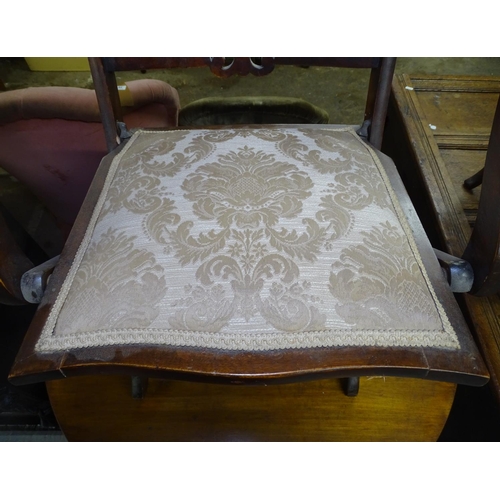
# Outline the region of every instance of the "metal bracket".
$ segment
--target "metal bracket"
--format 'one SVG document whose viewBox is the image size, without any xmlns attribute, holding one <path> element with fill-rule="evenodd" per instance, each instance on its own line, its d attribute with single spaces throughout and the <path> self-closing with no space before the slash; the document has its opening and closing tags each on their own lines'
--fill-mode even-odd
<svg viewBox="0 0 500 500">
<path fill-rule="evenodd" d="M 117 131 L 119 136 L 120 142 L 120 143 L 130 138 L 132 135 L 128 130 L 126 124 L 123 122 L 117 121 Z"/>
<path fill-rule="evenodd" d="M 59 260 L 60 256 L 57 256 L 24 273 L 21 278 L 21 291 L 24 298 L 27 302 L 37 304 L 41 302 L 44 293 L 53 270 Z"/>
<path fill-rule="evenodd" d="M 458 258 L 436 249 L 434 251 L 452 292 L 457 293 L 466 293 L 471 290 L 474 280 L 474 274 L 472 266 L 465 260 Z"/>
<path fill-rule="evenodd" d="M 368 140 L 369 136 L 369 133 L 371 125 L 371 120 L 365 120 L 362 125 L 356 132 L 358 135 L 366 140 Z"/>
</svg>

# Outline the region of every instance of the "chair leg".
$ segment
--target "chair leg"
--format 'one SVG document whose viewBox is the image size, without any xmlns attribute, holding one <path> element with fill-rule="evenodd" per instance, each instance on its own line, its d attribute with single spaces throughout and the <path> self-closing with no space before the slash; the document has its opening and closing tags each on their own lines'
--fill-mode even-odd
<svg viewBox="0 0 500 500">
<path fill-rule="evenodd" d="M 463 185 L 466 189 L 471 190 L 478 186 L 482 184 L 484 168 L 483 168 L 472 176 L 467 179 L 464 181 Z"/>
<path fill-rule="evenodd" d="M 360 381 L 359 377 L 348 377 L 343 379 L 342 380 L 342 385 L 345 395 L 349 397 L 354 397 L 358 395 L 359 389 L 359 385 Z"/>
<path fill-rule="evenodd" d="M 135 399 L 143 399 L 146 395 L 148 384 L 148 377 L 132 376 L 131 379 L 131 387 L 132 397 Z"/>
</svg>

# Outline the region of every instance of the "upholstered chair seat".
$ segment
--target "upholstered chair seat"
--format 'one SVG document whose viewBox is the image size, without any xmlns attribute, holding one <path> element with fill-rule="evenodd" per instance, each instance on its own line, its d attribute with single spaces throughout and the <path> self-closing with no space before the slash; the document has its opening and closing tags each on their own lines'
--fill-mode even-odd
<svg viewBox="0 0 500 500">
<path fill-rule="evenodd" d="M 0 92 L 0 166 L 28 187 L 54 216 L 65 232 L 71 228 L 102 157 L 106 154 L 106 145 L 95 91 L 88 89 L 65 87 L 40 87 Z M 176 126 L 180 105 L 177 91 L 165 82 L 157 80 L 137 80 L 121 85 L 124 90 L 120 92 L 125 122 L 129 127 L 159 127 Z"/>
<path fill-rule="evenodd" d="M 381 161 L 382 157 L 350 127 L 279 127 L 262 129 L 136 131 L 113 161 L 80 246 L 35 349 L 40 354 L 62 351 L 76 355 L 83 349 L 110 346 L 148 346 L 256 352 L 347 346 L 429 348 L 460 351 L 460 343 L 423 265 L 419 250 Z"/>
</svg>

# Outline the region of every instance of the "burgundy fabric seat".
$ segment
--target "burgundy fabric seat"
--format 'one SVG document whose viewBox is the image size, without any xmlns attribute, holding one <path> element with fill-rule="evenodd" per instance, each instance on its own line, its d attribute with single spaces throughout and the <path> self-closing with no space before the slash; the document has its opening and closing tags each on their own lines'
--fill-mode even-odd
<svg viewBox="0 0 500 500">
<path fill-rule="evenodd" d="M 96 96 L 94 90 L 65 87 L 41 87 L 17 90 L 0 93 L 0 167 L 28 186 L 54 216 L 65 233 L 73 223 L 99 164 L 107 149 Z M 180 107 L 178 93 L 174 88 L 164 82 L 156 80 L 138 80 L 125 83 L 125 92 L 120 92 L 125 121 L 128 128 L 143 127 L 176 127 Z"/>
<path fill-rule="evenodd" d="M 105 138 L 96 96 L 94 90 L 66 87 L 42 87 L 0 92 L 0 167 L 22 182 L 42 203 L 55 218 L 64 239 L 68 235 L 101 160 L 107 151 Z M 129 128 L 142 127 L 173 127 L 177 125 L 180 105 L 177 91 L 165 82 L 154 80 L 136 80 L 120 86 L 120 96 L 125 122 Z M 25 304 L 20 288 L 20 277 L 34 265 L 25 255 L 0 215 L 0 304 Z"/>
</svg>

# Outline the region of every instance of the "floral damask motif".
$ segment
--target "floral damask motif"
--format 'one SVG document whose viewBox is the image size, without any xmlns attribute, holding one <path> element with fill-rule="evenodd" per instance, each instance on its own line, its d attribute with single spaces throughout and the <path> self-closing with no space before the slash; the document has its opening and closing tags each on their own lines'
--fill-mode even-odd
<svg viewBox="0 0 500 500">
<path fill-rule="evenodd" d="M 311 179 L 293 165 L 277 160 L 273 155 L 244 146 L 236 152 L 231 152 L 220 157 L 218 163 L 210 163 L 198 168 L 196 172 L 187 177 L 182 186 L 186 198 L 193 202 L 193 211 L 201 219 L 207 220 L 216 219 L 221 227 L 229 227 L 233 222 L 240 228 L 256 228 L 261 222 L 268 226 L 274 226 L 280 217 L 290 218 L 296 216 L 302 210 L 302 201 L 310 196 L 312 185 Z"/>
<path fill-rule="evenodd" d="M 290 158 L 302 162 L 304 157 L 304 154 L 308 151 L 308 147 L 303 143 L 297 135 L 293 134 L 286 134 L 285 137 L 281 138 L 276 144 L 277 149 L 284 154 Z"/>
<path fill-rule="evenodd" d="M 379 205 L 382 209 L 390 206 L 390 199 L 380 178 L 372 178 L 364 173 L 354 172 L 345 173 L 339 173 L 335 175 L 335 181 L 333 189 L 331 190 L 334 195 L 335 203 L 342 207 L 352 210 L 360 210 L 373 204 Z"/>
<path fill-rule="evenodd" d="M 287 134 L 282 131 L 283 130 L 269 128 L 271 129 L 249 129 L 249 133 L 255 137 L 261 139 L 275 143 L 278 143 L 286 138 Z"/>
<path fill-rule="evenodd" d="M 248 322 L 260 309 L 261 299 L 260 295 L 265 284 L 265 278 L 281 279 L 286 282 L 292 281 L 298 270 L 294 264 L 280 255 L 272 254 L 260 259 L 249 273 L 245 273 L 237 260 L 227 256 L 217 256 L 206 262 L 198 269 L 196 276 L 202 285 L 209 286 L 214 283 L 214 279 L 221 278 L 230 284 L 233 295 L 233 309 Z"/>
<path fill-rule="evenodd" d="M 429 328 L 429 323 L 435 322 L 436 328 L 442 327 L 435 305 L 429 294 L 419 266 L 413 255 L 403 234 L 394 226 L 386 221 L 368 232 L 363 232 L 363 244 L 350 246 L 342 251 L 339 260 L 333 264 L 330 276 L 330 292 L 338 301 L 335 309 L 347 322 L 357 328 L 373 329 L 386 328 L 389 324 L 394 328 L 406 329 L 410 324 L 412 329 Z"/>
<path fill-rule="evenodd" d="M 354 222 L 354 218 L 352 211 L 346 210 L 343 206 L 339 206 L 335 201 L 332 195 L 327 195 L 329 196 L 322 197 L 319 205 L 322 209 L 316 213 L 316 219 L 320 222 L 329 222 L 329 224 L 325 231 L 331 232 L 328 242 L 331 242 L 348 234 L 352 228 Z M 329 245 L 328 248 L 332 248 Z"/>
<path fill-rule="evenodd" d="M 215 130 L 205 131 L 202 137 L 206 141 L 213 143 L 220 143 L 228 141 L 239 135 L 240 133 L 239 131 L 230 129 L 224 129 L 220 130 Z"/>
<path fill-rule="evenodd" d="M 319 329 L 323 327 L 326 318 L 313 306 L 307 304 L 311 301 L 319 301 L 314 297 L 306 294 L 307 283 L 299 284 L 297 280 L 300 274 L 297 265 L 291 260 L 277 254 L 270 254 L 264 256 L 257 261 L 250 273 L 245 273 L 237 260 L 227 256 L 217 256 L 201 265 L 196 274 L 201 286 L 190 287 L 185 291 L 189 294 L 187 298 L 172 304 L 176 311 L 170 319 L 171 326 L 180 330 L 193 329 L 203 331 L 218 331 L 228 324 L 234 316 L 242 317 L 247 322 L 258 313 L 272 325 L 282 331 L 294 331 L 305 329 Z M 230 294 L 225 293 L 223 286 L 214 282 L 222 280 L 230 285 L 232 299 L 225 298 Z M 264 287 L 269 286 L 270 279 L 273 279 L 270 289 L 263 298 Z"/>
<path fill-rule="evenodd" d="M 188 131 L 180 130 L 172 131 L 172 132 L 166 140 L 162 140 L 151 136 L 145 136 L 139 137 L 140 144 L 141 148 L 138 148 L 124 159 L 122 164 L 125 170 L 133 169 L 134 171 L 145 170 L 153 171 L 165 168 L 164 158 L 175 149 L 179 142 L 188 137 Z"/>
<path fill-rule="evenodd" d="M 288 254 L 290 257 L 313 262 L 315 261 L 325 240 L 326 233 L 326 229 L 319 226 L 315 220 L 307 218 L 302 220 L 306 230 L 300 234 L 294 229 L 290 231 L 285 228 L 279 230 L 269 227 L 266 230 L 266 234 L 269 238 L 269 241 L 273 247 Z"/>
<path fill-rule="evenodd" d="M 143 213 L 147 214 L 156 209 L 162 204 L 162 192 L 160 180 L 154 177 L 148 176 L 144 176 L 140 177 L 137 177 L 130 182 L 121 194 L 121 197 L 124 207 L 133 212 L 138 213 Z"/>
<path fill-rule="evenodd" d="M 177 225 L 181 220 L 176 208 L 174 201 L 168 198 L 163 198 L 160 206 L 149 214 L 143 224 L 145 234 L 149 235 L 156 242 L 164 246 L 169 246 L 170 243 L 169 226 Z"/>
<path fill-rule="evenodd" d="M 245 145 L 236 151 L 220 155 L 217 162 L 203 164 L 186 177 L 181 187 L 187 200 L 192 202 L 193 214 L 200 220 L 216 222 L 220 229 L 191 234 L 195 222 L 185 220 L 167 233 L 181 265 L 201 262 L 195 277 L 201 285 L 191 288 L 193 294 L 185 310 L 178 307 L 170 325 L 177 327 L 192 325 L 211 330 L 218 324 L 221 328 L 237 315 L 247 322 L 257 314 L 279 330 L 320 328 L 325 323 L 326 317 L 306 299 L 290 292 L 299 286 L 300 272 L 293 260 L 315 262 L 324 244 L 326 251 L 332 250 L 335 242 L 348 234 L 355 224 L 355 212 L 373 204 L 383 207 L 390 203 L 379 177 L 373 178 L 358 171 L 350 155 L 338 157 L 351 164 L 351 171 L 346 172 L 342 165 L 333 175 L 334 180 L 326 191 L 331 193 L 320 199 L 315 217 L 301 219 L 305 232 L 280 226 L 278 222 L 298 217 L 303 210 L 303 204 L 311 195 L 313 184 L 308 175 L 291 163 L 278 160 L 275 155 Z M 391 301 L 404 287 L 406 292 L 422 300 L 411 303 L 412 310 L 423 307 L 426 290 L 413 289 L 417 281 L 398 272 L 409 263 L 393 261 L 392 269 L 381 266 L 383 278 L 393 276 L 392 280 L 385 284 L 356 269 L 353 263 L 357 257 L 356 246 L 343 251 L 339 262 L 333 265 L 330 280 L 331 294 L 351 294 L 337 305 L 337 313 L 348 322 L 367 316 L 364 329 L 398 318 L 396 313 L 380 318 L 370 302 L 360 306 L 360 290 L 372 292 L 370 296 L 376 303 Z M 302 155 L 307 158 L 307 150 L 293 134 L 272 136 L 279 149 L 292 159 Z M 341 147 L 327 135 L 315 139 L 327 151 L 340 151 L 344 154 L 352 145 Z M 369 268 L 377 260 L 377 245 L 369 245 L 369 237 L 360 250 L 369 252 L 364 261 Z M 212 287 L 227 281 L 232 285 L 230 289 L 222 287 L 216 295 L 221 299 L 220 307 L 211 306 L 213 299 Z M 398 241 L 391 241 L 389 246 L 401 247 L 405 235 L 398 231 Z M 386 304 L 383 309 L 397 312 L 402 305 L 396 301 L 398 305 Z M 386 236 L 396 229 L 386 227 L 381 234 Z M 337 292 L 339 282 L 345 287 L 342 292 Z M 337 276 L 334 271 L 337 265 L 342 266 Z M 394 260 L 396 254 L 392 250 L 388 252 Z M 365 152 L 357 153 L 360 162 Z M 358 306 L 364 311 L 358 315 Z"/>
<path fill-rule="evenodd" d="M 338 173 L 344 171 L 350 171 L 354 168 L 361 168 L 372 160 L 367 150 L 360 148 L 358 139 L 351 136 L 340 142 L 336 136 L 335 131 L 329 130 L 318 131 L 310 129 L 300 129 L 305 136 L 312 138 L 320 150 L 314 150 L 310 149 L 307 154 L 303 155 L 302 160 L 323 174 L 327 174 Z"/>
<path fill-rule="evenodd" d="M 194 225 L 192 221 L 184 221 L 174 230 L 168 231 L 171 243 L 176 252 L 175 255 L 181 265 L 184 265 L 206 259 L 212 254 L 222 250 L 226 244 L 226 240 L 231 231 L 227 227 L 217 232 L 212 230 L 206 233 L 200 233 L 196 235 L 191 234 L 191 230 Z"/>
<path fill-rule="evenodd" d="M 264 318 L 278 330 L 288 332 L 301 331 L 305 330 L 314 331 L 318 331 L 325 328 L 326 319 L 326 315 L 322 313 L 313 305 L 306 304 L 319 301 L 319 299 L 306 293 L 310 287 L 310 283 L 305 281 L 301 283 L 296 281 L 290 286 L 285 286 L 284 284 L 275 282 L 271 288 L 268 300 L 262 303 L 260 312 Z"/>
<path fill-rule="evenodd" d="M 388 345 L 404 345 L 435 338 L 437 345 L 457 345 L 452 333 L 441 342 L 439 335 L 450 333 L 416 255 L 409 231 L 400 221 L 400 213 L 377 159 L 351 130 L 282 127 L 269 129 L 179 130 L 160 133 L 145 132 L 130 140 L 128 152 L 111 166 L 106 195 L 95 212 L 95 225 L 80 252 L 82 256 L 57 306 L 62 308 L 48 346 L 57 344 L 59 332 L 66 343 L 73 334 L 88 334 L 86 342 L 107 338 L 119 329 L 123 338 L 134 337 L 132 343 L 153 342 L 164 344 L 253 350 L 328 345 L 373 345 L 379 342 L 377 332 L 390 330 Z"/>
<path fill-rule="evenodd" d="M 167 290 L 164 269 L 157 262 L 153 253 L 133 247 L 135 238 L 113 229 L 109 229 L 88 248 L 86 257 L 81 264 L 74 280 L 67 306 L 58 321 L 58 327 L 69 333 L 97 329 L 119 328 L 132 323 L 140 327 L 148 327 L 159 314 L 159 305 Z"/>
<path fill-rule="evenodd" d="M 174 148 L 188 136 L 188 131 L 180 130 L 171 132 L 168 140 L 153 140 L 146 135 L 142 140 L 141 148 L 123 160 L 122 167 L 118 173 L 110 189 L 104 213 L 117 211 L 123 206 L 134 213 L 146 213 L 159 207 L 166 192 L 166 188 L 160 189 L 161 179 L 167 177 L 174 177 L 182 170 L 208 157 L 214 150 L 214 144 L 226 141 L 234 137 L 235 132 L 218 133 L 217 131 L 203 136 L 192 137 L 182 152 L 173 152 Z"/>
<path fill-rule="evenodd" d="M 207 289 L 201 286 L 195 286 L 187 285 L 185 289 L 186 298 L 182 298 L 173 302 L 170 306 L 176 311 L 169 319 L 170 326 L 175 329 L 181 331 L 194 331 L 217 332 L 227 325 L 235 313 L 234 306 L 234 300 L 227 299 L 222 285 L 216 285 Z"/>
<path fill-rule="evenodd" d="M 201 264 L 196 273 L 196 277 L 203 287 L 204 293 L 198 288 L 193 288 L 199 299 L 192 299 L 186 311 L 177 311 L 171 325 L 200 323 L 202 317 L 207 320 L 210 328 L 230 320 L 235 314 L 248 320 L 258 313 L 272 324 L 285 326 L 288 331 L 292 324 L 304 326 L 323 323 L 325 318 L 296 296 L 283 293 L 279 296 L 263 289 L 265 283 L 271 279 L 274 286 L 285 284 L 290 287 L 297 283 L 300 273 L 292 259 L 314 261 L 325 239 L 325 230 L 312 218 L 303 218 L 304 232 L 277 226 L 279 221 L 295 218 L 303 211 L 302 202 L 311 196 L 312 183 L 310 178 L 293 164 L 277 160 L 275 155 L 244 146 L 236 151 L 218 157 L 218 161 L 202 165 L 186 178 L 182 185 L 185 198 L 192 202 L 193 212 L 199 219 L 216 222 L 221 229 L 195 235 L 191 234 L 194 223 L 186 220 L 169 233 L 181 266 L 198 260 Z M 221 310 L 222 316 L 205 317 L 198 312 L 206 310 L 211 300 L 210 287 L 214 285 L 213 277 L 230 281 L 231 289 L 224 291 L 226 297 L 234 297 Z M 216 256 L 206 261 L 211 254 Z"/>
<path fill-rule="evenodd" d="M 124 171 L 121 175 L 117 176 L 109 191 L 109 195 L 103 208 L 103 215 L 110 213 L 115 213 L 123 208 L 138 214 L 147 214 L 157 209 L 162 206 L 163 200 L 167 193 L 166 189 L 162 184 L 160 179 L 154 176 L 148 175 L 142 175 L 129 171 Z"/>
</svg>

